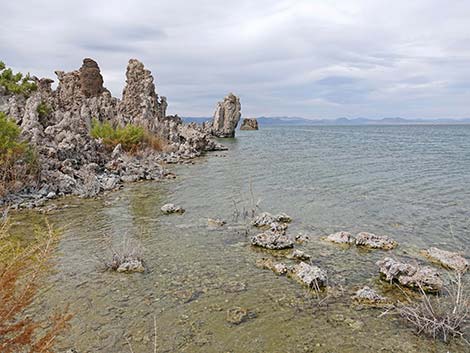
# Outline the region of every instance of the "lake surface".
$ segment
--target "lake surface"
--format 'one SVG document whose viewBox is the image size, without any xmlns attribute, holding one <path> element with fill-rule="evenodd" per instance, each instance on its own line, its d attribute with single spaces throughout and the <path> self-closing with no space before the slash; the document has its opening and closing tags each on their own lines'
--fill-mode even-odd
<svg viewBox="0 0 470 353">
<path fill-rule="evenodd" d="M 50 215 L 49 220 L 64 229 L 55 272 L 50 278 L 48 290 L 37 302 L 33 311 L 45 316 L 55 306 L 69 304 L 74 316 L 71 329 L 59 344 L 64 348 L 74 347 L 80 352 L 130 352 L 125 339 L 131 343 L 135 353 L 151 352 L 155 317 L 159 352 L 469 352 L 460 340 L 447 345 L 419 337 L 396 316 L 380 316 L 382 310 L 355 307 L 350 298 L 358 288 L 367 285 L 392 298 L 399 297 L 398 289 L 379 280 L 376 261 L 388 255 L 425 264 L 419 252 L 430 245 L 469 253 L 470 235 L 470 126 L 377 126 L 263 127 L 258 132 L 239 131 L 236 139 L 223 140 L 230 150 L 209 154 L 195 161 L 195 165 L 169 166 L 179 176 L 174 180 L 132 184 L 94 200 L 67 198 L 58 202 L 74 206 Z M 270 271 L 257 268 L 255 263 L 258 258 L 277 254 L 250 247 L 246 231 L 255 234 L 242 217 L 234 218 L 235 210 L 250 209 L 257 200 L 262 211 L 288 213 L 294 220 L 287 233 L 294 235 L 300 232 L 310 235 L 310 241 L 296 247 L 312 255 L 315 264 L 328 271 L 329 287 L 319 298 L 287 277 L 278 277 Z M 143 247 L 147 270 L 144 274 L 121 274 L 99 271 L 99 258 L 109 256 L 109 246 L 118 246 L 125 239 L 132 239 Z M 340 230 L 388 234 L 401 244 L 393 252 L 359 250 L 327 243 L 320 238 Z M 227 324 L 226 311 L 233 307 L 247 308 L 256 315 L 240 325 Z M 31 212 L 15 216 L 14 232 L 26 233 L 41 216 Z M 168 201 L 182 206 L 188 211 L 182 216 L 162 216 L 159 208 Z M 228 223 L 224 228 L 211 229 L 206 226 L 208 217 L 225 219 Z"/>
</svg>

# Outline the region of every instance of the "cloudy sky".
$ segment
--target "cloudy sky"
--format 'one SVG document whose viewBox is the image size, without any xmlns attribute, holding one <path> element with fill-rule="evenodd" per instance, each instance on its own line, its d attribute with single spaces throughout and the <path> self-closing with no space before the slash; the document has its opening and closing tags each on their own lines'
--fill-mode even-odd
<svg viewBox="0 0 470 353">
<path fill-rule="evenodd" d="M 241 96 L 243 116 L 300 116 L 310 118 L 364 117 L 374 118 L 385 117 L 435 118 L 470 117 L 470 0 L 393 0 L 283 0 L 231 1 L 209 0 L 198 1 L 180 0 L 165 1 L 153 0 L 125 1 L 79 0 L 18 0 L 3 2 L 0 8 L 2 19 L 0 26 L 0 59 L 15 69 L 42 76 L 55 77 L 54 70 L 72 70 L 80 67 L 82 58 L 91 57 L 99 62 L 107 87 L 120 98 L 125 78 L 125 68 L 129 58 L 138 58 L 154 73 L 158 94 L 168 96 L 169 112 L 185 116 L 211 116 L 217 101 L 231 91 Z"/>
</svg>

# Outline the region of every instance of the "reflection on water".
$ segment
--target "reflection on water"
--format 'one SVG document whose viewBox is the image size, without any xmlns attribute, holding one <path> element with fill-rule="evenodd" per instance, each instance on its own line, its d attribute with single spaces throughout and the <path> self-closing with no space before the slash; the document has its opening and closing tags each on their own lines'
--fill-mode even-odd
<svg viewBox="0 0 470 353">
<path fill-rule="evenodd" d="M 351 305 L 350 296 L 361 286 L 368 285 L 389 296 L 397 296 L 396 289 L 379 282 L 375 262 L 385 255 L 380 251 L 363 251 L 325 243 L 320 238 L 334 231 L 345 230 L 353 232 L 366 231 L 390 235 L 401 243 L 394 256 L 422 260 L 418 250 L 431 245 L 461 250 L 469 245 L 470 179 L 470 127 L 405 126 L 401 127 L 267 127 L 257 132 L 240 132 L 237 139 L 224 141 L 231 150 L 202 157 L 195 165 L 174 167 L 179 177 L 173 181 L 137 183 L 96 200 L 66 199 L 60 202 L 76 205 L 50 216 L 51 221 L 64 229 L 56 271 L 50 279 L 50 287 L 34 308 L 42 316 L 58 303 L 68 303 L 75 314 L 70 332 L 60 343 L 65 348 L 75 347 L 79 352 L 128 352 L 126 338 L 131 342 L 136 353 L 151 351 L 154 315 L 157 321 L 158 352 L 465 352 L 467 348 L 457 342 L 445 345 L 417 337 L 394 316 L 379 317 L 381 310 L 365 309 L 359 310 Z M 331 288 L 321 295 L 322 303 L 298 284 L 255 266 L 256 259 L 271 254 L 250 247 L 243 227 L 232 222 L 234 200 L 239 206 L 250 203 L 250 183 L 256 199 L 261 198 L 261 209 L 268 211 L 289 213 L 295 220 L 288 230 L 292 234 L 303 232 L 311 235 L 311 241 L 298 247 L 312 255 L 315 263 L 328 271 Z M 127 275 L 98 271 L 99 259 L 106 254 L 110 246 L 118 244 L 126 237 L 138 240 L 144 247 L 147 273 Z M 257 315 L 238 326 L 226 322 L 226 311 L 233 307 L 243 307 Z M 15 232 L 25 234 L 40 217 L 24 213 L 16 217 Z M 183 216 L 162 216 L 159 209 L 167 201 L 182 205 L 187 211 Z M 220 229 L 207 229 L 208 217 L 227 219 L 228 225 Z"/>
</svg>

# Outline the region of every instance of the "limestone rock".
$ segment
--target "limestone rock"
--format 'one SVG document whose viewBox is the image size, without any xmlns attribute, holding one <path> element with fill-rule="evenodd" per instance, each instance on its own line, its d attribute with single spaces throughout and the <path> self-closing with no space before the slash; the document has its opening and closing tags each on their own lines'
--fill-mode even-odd
<svg viewBox="0 0 470 353">
<path fill-rule="evenodd" d="M 280 233 L 269 230 L 262 233 L 256 235 L 251 238 L 251 244 L 254 246 L 262 247 L 267 249 L 276 250 L 291 248 L 294 246 L 293 240 L 288 236 L 282 233 Z"/>
<path fill-rule="evenodd" d="M 354 244 L 356 241 L 355 237 L 350 233 L 345 231 L 341 231 L 329 235 L 326 239 L 329 241 L 340 244 Z"/>
<path fill-rule="evenodd" d="M 207 222 L 209 227 L 223 227 L 226 223 L 227 222 L 221 219 L 216 219 L 208 218 Z"/>
<path fill-rule="evenodd" d="M 430 249 L 423 251 L 424 255 L 433 261 L 438 263 L 445 267 L 459 272 L 464 272 L 468 270 L 469 264 L 467 260 L 461 255 L 457 253 L 443 250 L 439 249 L 435 247 L 431 247 Z"/>
<path fill-rule="evenodd" d="M 276 223 L 290 223 L 293 219 L 285 213 L 281 213 L 277 215 L 273 215 L 267 212 L 262 212 L 262 213 L 258 215 L 252 220 L 251 224 L 256 227 L 262 228 L 263 227 L 271 227 L 271 224 Z"/>
<path fill-rule="evenodd" d="M 259 129 L 257 120 L 254 118 L 244 118 L 241 125 L 240 130 L 257 130 Z"/>
<path fill-rule="evenodd" d="M 322 288 L 322 287 L 326 286 L 327 282 L 327 273 L 323 270 L 316 266 L 312 266 L 304 262 L 300 262 L 302 263 L 297 264 L 291 269 L 290 274 L 292 277 L 301 283 L 311 288 L 318 289 Z"/>
<path fill-rule="evenodd" d="M 387 281 L 395 281 L 404 286 L 407 287 L 418 290 L 421 288 L 426 291 L 433 292 L 439 291 L 443 286 L 443 282 L 438 271 L 429 267 L 419 267 L 409 264 L 403 263 L 388 257 L 376 263 L 380 267 L 379 271 Z"/>
<path fill-rule="evenodd" d="M 118 267 L 116 271 L 121 273 L 124 272 L 130 273 L 131 272 L 144 272 L 145 270 L 142 261 L 135 259 L 131 260 L 129 260 L 124 262 Z"/>
<path fill-rule="evenodd" d="M 373 289 L 367 286 L 362 287 L 364 288 L 359 289 L 353 297 L 352 299 L 356 302 L 360 304 L 363 304 L 375 306 L 380 306 L 388 303 L 388 299 L 380 295 Z"/>
<path fill-rule="evenodd" d="M 101 94 L 104 90 L 103 83 L 103 78 L 100 72 L 99 66 L 94 60 L 89 58 L 84 58 L 82 67 L 79 69 L 80 87 L 81 91 L 84 96 L 88 98 L 97 96 Z"/>
<path fill-rule="evenodd" d="M 173 205 L 175 204 L 170 203 L 163 205 L 161 208 L 162 213 L 167 214 L 174 214 L 176 213 L 181 214 L 185 212 L 185 210 L 181 207 Z"/>
<path fill-rule="evenodd" d="M 254 318 L 256 317 L 256 313 L 252 312 L 245 308 L 238 307 L 234 307 L 229 309 L 228 308 L 226 315 L 226 321 L 231 324 L 236 325 L 238 325 L 248 320 L 249 319 Z"/>
<path fill-rule="evenodd" d="M 387 236 L 383 235 L 376 235 L 372 233 L 362 232 L 356 235 L 356 246 L 362 246 L 374 249 L 378 249 L 389 250 L 395 248 L 398 244 L 397 242 Z"/>
<path fill-rule="evenodd" d="M 241 107 L 239 98 L 232 93 L 231 93 L 225 97 L 224 100 L 218 103 L 215 111 L 212 123 L 212 135 L 219 137 L 235 137 L 235 131 L 241 116 L 241 112 L 240 114 Z"/>
<path fill-rule="evenodd" d="M 276 274 L 280 276 L 286 274 L 288 270 L 288 267 L 283 263 L 277 263 L 273 262 L 273 260 L 269 258 L 261 258 L 256 261 L 257 268 L 258 267 L 259 267 L 263 269 L 268 269 L 272 271 Z"/>
<path fill-rule="evenodd" d="M 288 258 L 296 260 L 304 261 L 308 261 L 311 260 L 311 255 L 307 254 L 303 251 L 296 249 L 294 249 L 292 253 L 289 256 L 288 254 Z"/>
<path fill-rule="evenodd" d="M 118 121 L 123 125 L 130 123 L 144 127 L 150 131 L 157 132 L 158 121 L 165 117 L 164 107 L 166 110 L 166 98 L 163 102 L 159 100 L 158 96 L 155 90 L 154 79 L 150 71 L 146 69 L 142 63 L 136 59 L 130 59 L 128 65 L 126 73 L 126 85 L 123 91 L 122 100 L 118 106 Z"/>
</svg>

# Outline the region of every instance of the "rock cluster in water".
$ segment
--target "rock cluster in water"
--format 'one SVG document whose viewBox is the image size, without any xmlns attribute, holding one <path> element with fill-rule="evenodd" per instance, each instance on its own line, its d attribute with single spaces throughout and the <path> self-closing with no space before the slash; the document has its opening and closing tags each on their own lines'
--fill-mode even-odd
<svg viewBox="0 0 470 353">
<path fill-rule="evenodd" d="M 354 244 L 357 246 L 361 246 L 366 247 L 371 249 L 375 249 L 390 250 L 399 245 L 396 241 L 385 235 L 378 235 L 371 233 L 365 232 L 361 232 L 355 236 L 348 232 L 341 231 L 330 235 L 325 239 L 334 243 L 343 244 Z"/>
<path fill-rule="evenodd" d="M 240 130 L 245 130 L 249 131 L 253 130 L 257 130 L 259 129 L 258 122 L 256 118 L 244 118 L 240 127 Z"/>
<path fill-rule="evenodd" d="M 166 172 L 160 164 L 165 163 L 182 162 L 208 150 L 223 148 L 213 141 L 210 134 L 191 124 L 183 124 L 178 116 L 166 116 L 167 101 L 165 97 L 159 97 L 156 92 L 152 74 L 141 62 L 135 59 L 130 59 L 126 73 L 126 82 L 121 100 L 113 97 L 103 85 L 103 79 L 98 64 L 90 58 L 85 58 L 81 69 L 70 72 L 56 71 L 58 86 L 54 91 L 51 86 L 52 79 L 35 79 L 39 88 L 28 97 L 9 93 L 0 86 L 0 109 L 16 121 L 21 128 L 23 137 L 36 148 L 41 164 L 40 176 L 37 185 L 0 200 L 0 205 L 13 205 L 21 207 L 41 206 L 48 198 L 69 194 L 90 197 L 102 191 L 116 189 L 122 182 L 135 181 L 141 179 L 156 179 L 164 177 Z M 92 119 L 122 126 L 128 123 L 136 124 L 145 128 L 152 134 L 167 142 L 166 151 L 158 153 L 149 149 L 136 156 L 128 155 L 121 150 L 109 151 L 100 140 L 94 139 L 89 135 Z M 220 105 L 216 127 L 217 131 L 229 134 L 241 107 L 238 98 L 231 95 Z M 40 106 L 48 108 L 41 111 Z"/>
<path fill-rule="evenodd" d="M 431 247 L 430 249 L 423 251 L 424 255 L 433 261 L 440 264 L 444 267 L 460 272 L 464 272 L 468 270 L 469 265 L 468 261 L 461 255 L 457 253 L 439 249 L 435 247 Z"/>
</svg>

